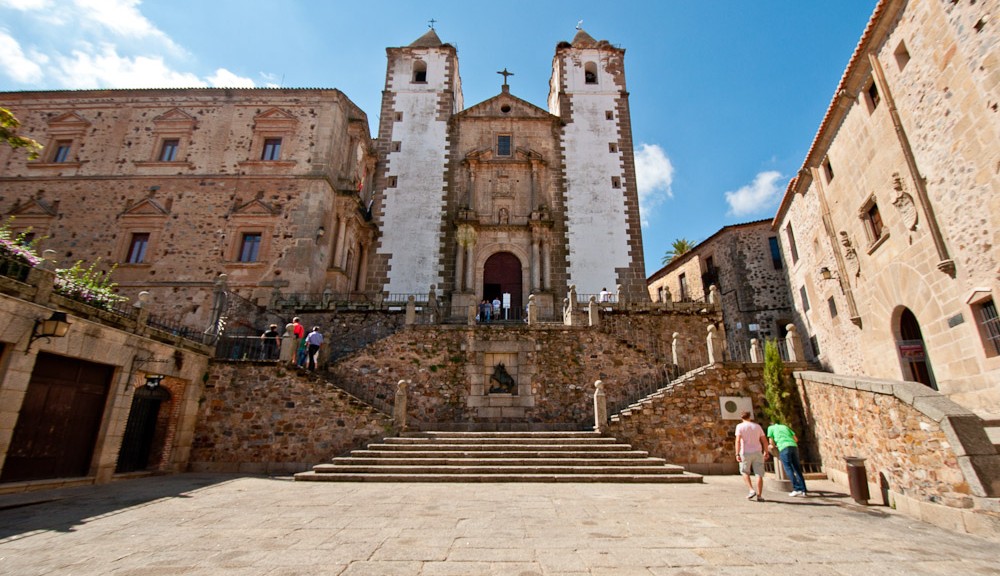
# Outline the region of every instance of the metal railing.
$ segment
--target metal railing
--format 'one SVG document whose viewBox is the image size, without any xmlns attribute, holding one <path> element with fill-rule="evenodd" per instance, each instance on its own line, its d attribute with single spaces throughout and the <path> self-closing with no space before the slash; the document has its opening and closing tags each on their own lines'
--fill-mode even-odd
<svg viewBox="0 0 1000 576">
<path fill-rule="evenodd" d="M 378 323 L 354 330 L 346 334 L 340 334 L 330 338 L 328 358 L 329 363 L 333 363 L 377 341 L 385 338 L 397 332 L 400 328 L 398 324 Z"/>
<path fill-rule="evenodd" d="M 200 331 L 183 325 L 178 322 L 170 321 L 150 314 L 147 320 L 147 324 L 151 327 L 178 337 L 197 342 L 203 342 L 204 337 Z"/>
<path fill-rule="evenodd" d="M 0 276 L 4 276 L 23 283 L 27 281 L 28 275 L 33 266 L 17 259 L 7 256 L 0 256 Z"/>
<path fill-rule="evenodd" d="M 395 398 L 396 384 L 385 382 L 363 382 L 351 381 L 347 382 L 327 376 L 327 380 L 337 387 L 341 389 L 378 410 L 388 415 L 392 415 Z"/>
<path fill-rule="evenodd" d="M 215 358 L 234 361 L 278 361 L 279 348 L 273 340 L 267 341 L 258 335 L 228 335 L 224 334 L 217 339 Z"/>
</svg>

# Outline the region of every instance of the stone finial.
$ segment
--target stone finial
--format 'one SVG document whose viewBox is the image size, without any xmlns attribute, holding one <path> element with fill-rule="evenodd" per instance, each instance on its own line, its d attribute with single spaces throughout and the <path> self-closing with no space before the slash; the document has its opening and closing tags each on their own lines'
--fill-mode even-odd
<svg viewBox="0 0 1000 576">
<path fill-rule="evenodd" d="M 786 339 L 786 347 L 788 352 L 789 362 L 805 362 L 805 358 L 804 351 L 801 339 L 798 334 L 796 326 L 790 323 L 786 327 L 787 332 Z"/>
<path fill-rule="evenodd" d="M 756 338 L 752 338 L 750 341 L 750 359 L 751 363 L 762 363 L 764 359 L 759 340 Z"/>
<path fill-rule="evenodd" d="M 716 334 L 717 328 L 713 325 L 709 325 L 707 328 L 708 333 L 707 340 L 708 362 L 709 365 L 716 363 L 716 350 L 717 346 L 716 341 Z"/>
<path fill-rule="evenodd" d="M 396 428 L 401 432 L 407 430 L 407 390 L 409 381 L 405 380 L 398 380 L 393 409 L 393 422 Z"/>
<path fill-rule="evenodd" d="M 714 284 L 709 286 L 709 295 L 708 302 L 714 305 L 720 303 L 719 291 L 718 287 Z"/>
<path fill-rule="evenodd" d="M 600 326 L 600 321 L 599 308 L 595 296 L 591 295 L 589 299 L 588 306 L 588 320 L 589 326 Z"/>
<path fill-rule="evenodd" d="M 672 345 L 671 343 L 672 351 L 672 360 L 674 365 L 677 366 L 679 365 L 678 354 L 680 334 L 677 332 L 672 333 Z"/>
<path fill-rule="evenodd" d="M 626 294 L 623 288 L 623 284 L 616 284 L 616 301 L 619 306 L 625 306 L 627 302 L 626 301 Z"/>
<path fill-rule="evenodd" d="M 604 391 L 604 383 L 600 380 L 595 381 L 594 408 L 595 421 L 594 430 L 599 433 L 605 433 L 608 420 L 608 415 L 606 399 L 606 395 Z"/>
<path fill-rule="evenodd" d="M 416 309 L 415 298 L 412 294 L 408 296 L 406 305 L 405 314 L 405 325 L 412 325 L 416 324 Z"/>
<path fill-rule="evenodd" d="M 528 325 L 532 325 L 538 323 L 538 313 L 537 304 L 535 300 L 535 294 L 528 295 L 527 316 L 527 321 Z"/>
</svg>

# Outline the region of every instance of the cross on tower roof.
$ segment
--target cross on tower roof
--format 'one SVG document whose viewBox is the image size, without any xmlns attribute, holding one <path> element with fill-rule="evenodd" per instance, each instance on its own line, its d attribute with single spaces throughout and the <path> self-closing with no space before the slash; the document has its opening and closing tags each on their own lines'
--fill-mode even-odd
<svg viewBox="0 0 1000 576">
<path fill-rule="evenodd" d="M 503 86 L 507 86 L 508 84 L 507 82 L 508 76 L 512 76 L 515 74 L 507 71 L 506 66 L 502 71 L 498 71 L 497 73 L 504 76 L 504 81 Z"/>
<path fill-rule="evenodd" d="M 437 21 L 433 18 L 428 21 L 429 22 L 428 24 L 429 28 L 434 29 L 434 25 Z"/>
</svg>

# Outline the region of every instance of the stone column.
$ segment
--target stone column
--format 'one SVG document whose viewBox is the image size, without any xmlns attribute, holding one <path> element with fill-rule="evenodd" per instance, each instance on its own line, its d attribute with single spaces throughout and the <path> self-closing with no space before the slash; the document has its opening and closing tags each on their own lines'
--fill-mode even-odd
<svg viewBox="0 0 1000 576">
<path fill-rule="evenodd" d="M 534 292 L 540 288 L 540 240 L 535 237 L 532 241 L 531 264 L 531 291 Z"/>
<path fill-rule="evenodd" d="M 407 428 L 407 388 L 408 382 L 405 380 L 398 380 L 393 409 L 393 423 L 399 432 L 404 432 Z"/>
<path fill-rule="evenodd" d="M 461 245 L 461 242 L 459 241 L 456 251 L 455 285 L 456 291 L 460 293 L 464 291 L 464 267 L 465 247 Z"/>
<path fill-rule="evenodd" d="M 606 431 L 608 418 L 608 413 L 605 393 L 603 389 L 604 385 L 600 379 L 595 382 L 594 405 L 595 424 L 594 429 L 595 431 L 602 434 Z"/>
<path fill-rule="evenodd" d="M 465 284 L 466 290 L 472 293 L 475 293 L 475 285 L 474 274 L 475 270 L 474 249 L 474 244 L 471 244 L 466 247 L 467 255 L 466 253 L 465 276 L 466 277 Z"/>
<path fill-rule="evenodd" d="M 758 338 L 753 338 L 750 342 L 750 357 L 751 363 L 763 363 L 764 358 Z"/>
<path fill-rule="evenodd" d="M 707 340 L 708 360 L 708 364 L 711 365 L 716 363 L 716 350 L 717 346 L 716 341 L 716 327 L 713 325 L 709 325 L 707 329 L 708 333 Z"/>
<path fill-rule="evenodd" d="M 801 339 L 797 333 L 797 329 L 794 324 L 788 324 L 786 327 L 787 332 L 786 339 L 786 345 L 789 358 L 789 362 L 805 362 L 805 357 Z"/>
<path fill-rule="evenodd" d="M 367 269 L 368 247 L 366 244 L 362 243 L 359 249 L 359 271 L 356 286 L 351 288 L 351 291 L 365 292 L 366 287 Z"/>
<path fill-rule="evenodd" d="M 541 273 L 542 288 L 545 292 L 551 290 L 550 278 L 551 270 L 550 266 L 551 264 L 551 247 L 547 241 L 541 245 L 542 257 L 542 275 Z"/>
<path fill-rule="evenodd" d="M 334 263 L 337 268 L 343 269 L 346 252 L 344 244 L 346 239 L 346 219 L 342 216 L 338 218 L 338 229 L 336 241 L 336 247 L 334 255 Z"/>
</svg>

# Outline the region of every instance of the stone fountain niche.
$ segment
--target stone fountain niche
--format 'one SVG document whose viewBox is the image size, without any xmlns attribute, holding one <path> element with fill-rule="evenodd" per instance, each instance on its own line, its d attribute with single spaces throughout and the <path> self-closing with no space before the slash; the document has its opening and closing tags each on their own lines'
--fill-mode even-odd
<svg viewBox="0 0 1000 576">
<path fill-rule="evenodd" d="M 472 346 L 471 355 L 472 361 L 467 367 L 470 389 L 468 400 L 469 407 L 475 409 L 478 418 L 499 420 L 504 419 L 520 419 L 525 417 L 527 409 L 534 406 L 534 400 L 531 389 L 531 383 L 535 375 L 535 368 L 533 359 L 534 344 L 530 342 L 508 341 L 475 341 Z"/>
</svg>

